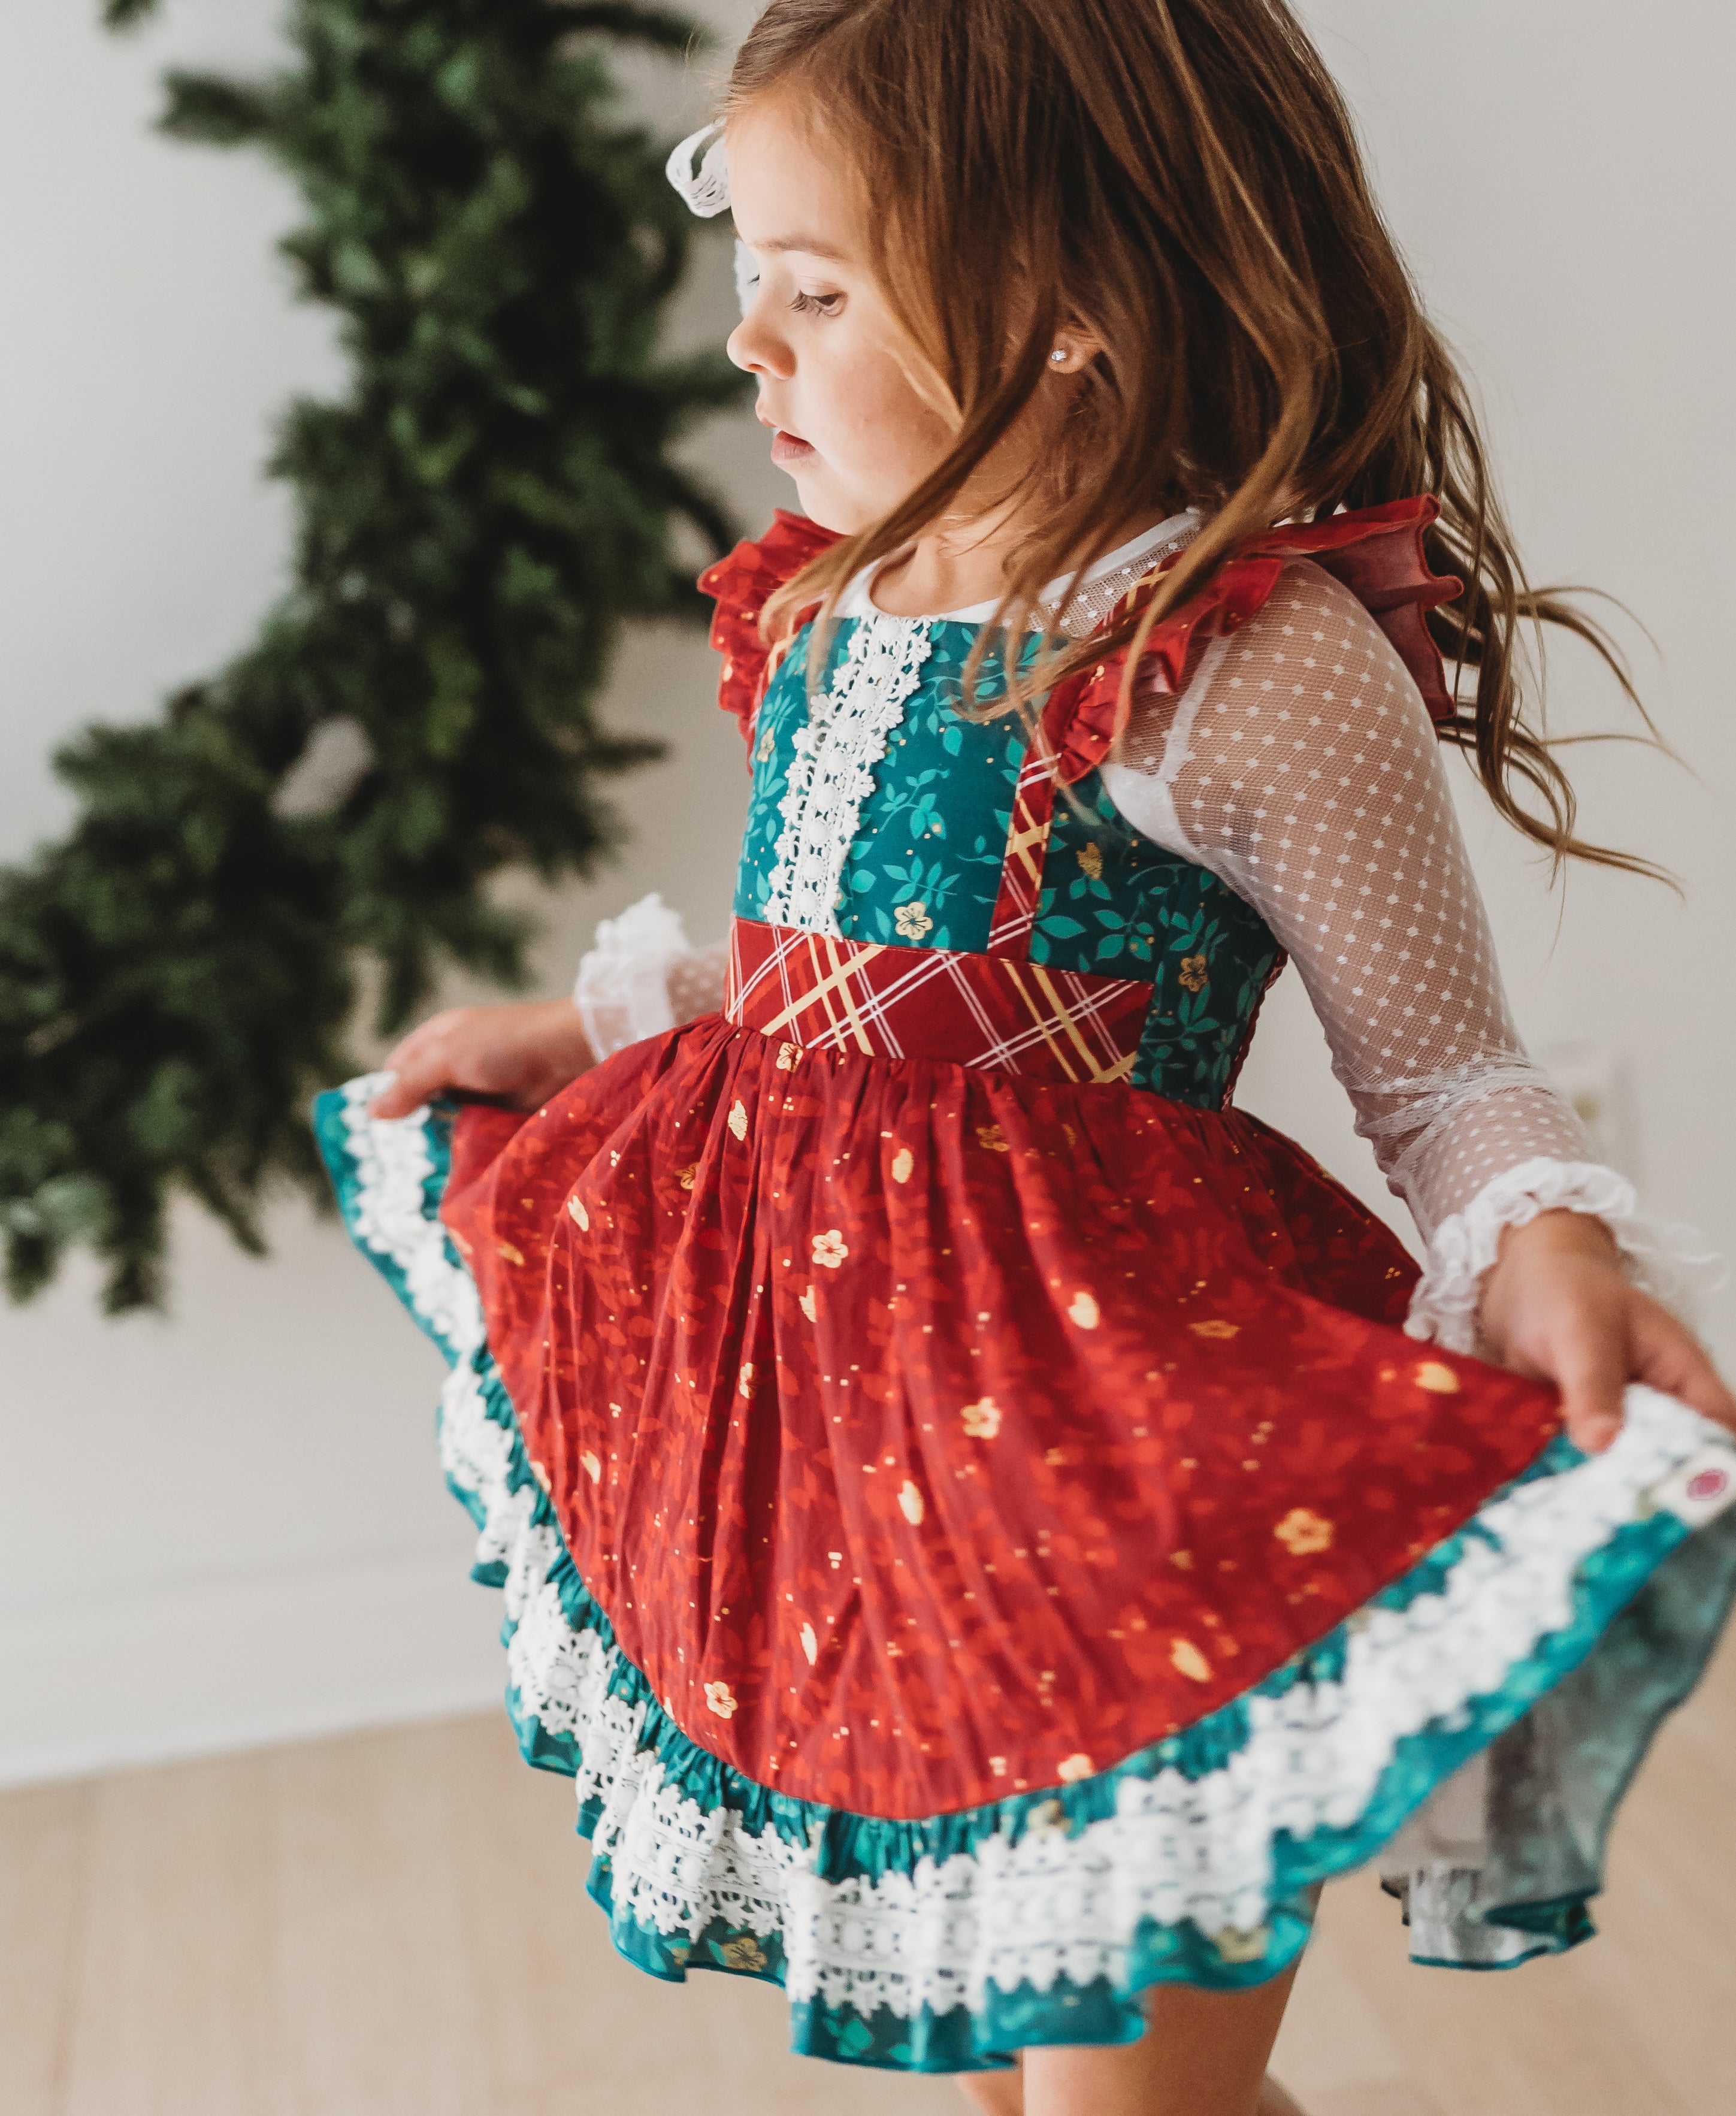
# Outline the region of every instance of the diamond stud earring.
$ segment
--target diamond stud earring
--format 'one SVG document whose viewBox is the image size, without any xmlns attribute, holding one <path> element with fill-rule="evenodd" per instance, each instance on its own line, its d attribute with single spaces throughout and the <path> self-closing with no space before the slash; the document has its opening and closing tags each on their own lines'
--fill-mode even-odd
<svg viewBox="0 0 1736 2116">
<path fill-rule="evenodd" d="M 1049 358 L 1052 364 L 1063 364 L 1068 356 L 1065 347 L 1057 347 L 1051 352 Z"/>
</svg>

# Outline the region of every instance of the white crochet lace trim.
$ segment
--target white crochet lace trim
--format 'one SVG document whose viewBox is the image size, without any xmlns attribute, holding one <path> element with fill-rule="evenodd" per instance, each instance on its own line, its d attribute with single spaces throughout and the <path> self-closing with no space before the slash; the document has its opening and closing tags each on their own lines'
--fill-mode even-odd
<svg viewBox="0 0 1736 2116">
<path fill-rule="evenodd" d="M 443 1395 L 440 1449 L 448 1476 L 481 1502 L 480 1562 L 506 1565 L 511 1680 L 522 1714 L 579 1748 L 578 1800 L 601 1810 L 593 1837 L 617 1910 L 675 1944 L 695 1944 L 714 1921 L 784 1942 L 789 1997 L 898 2013 L 980 2006 L 990 1983 L 1003 1992 L 1106 1978 L 1124 1989 L 1131 1948 L 1143 1922 L 1192 1920 L 1230 1961 L 1257 1959 L 1265 1949 L 1275 1833 L 1301 1844 L 1318 1830 L 1354 1828 L 1404 1736 L 1460 1721 L 1467 1700 L 1499 1693 L 1515 1667 L 1568 1620 L 1577 1568 L 1624 1524 L 1675 1501 L 1666 1481 L 1711 1445 L 1730 1455 L 1729 1436 L 1651 1390 L 1629 1388 L 1625 1427 L 1609 1451 L 1561 1474 L 1534 1480 L 1484 1509 L 1440 1591 L 1354 1617 L 1341 1681 L 1297 1684 L 1284 1697 L 1248 1700 L 1249 1741 L 1218 1771 L 1190 1784 L 1174 1769 L 1118 1783 L 1114 1815 L 1069 1833 L 1059 1804 L 1028 1817 L 1019 1838 L 986 1837 L 972 1851 L 875 1879 L 823 1879 L 810 1847 L 750 1829 L 734 1810 L 700 1808 L 644 1745 L 646 1707 L 609 1695 L 619 1650 L 570 1626 L 549 1575 L 560 1552 L 554 1531 L 533 1524 L 534 1493 L 507 1489 L 513 1438 L 488 1417 L 477 1373 L 482 1321 L 471 1284 L 421 1211 L 421 1184 L 430 1166 L 418 1120 L 382 1125 L 366 1115 L 377 1083 L 356 1082 L 348 1091 L 347 1119 L 365 1194 L 357 1231 L 403 1269 L 416 1304 L 459 1356 Z"/>
<path fill-rule="evenodd" d="M 592 948 L 580 962 L 573 995 L 588 1039 L 599 1060 L 635 1042 L 666 1032 L 676 1024 L 668 987 L 668 973 L 677 963 L 691 954 L 682 918 L 654 891 L 613 920 L 599 922 Z"/>
<path fill-rule="evenodd" d="M 858 826 L 861 805 L 875 787 L 874 768 L 884 756 L 889 734 L 899 725 L 933 648 L 930 620 L 876 614 L 857 620 L 828 693 L 811 698 L 809 724 L 795 733 L 786 794 L 779 808 L 785 820 L 762 915 L 768 922 L 836 936 L 843 866 Z"/>
<path fill-rule="evenodd" d="M 1605 1166 L 1536 1157 L 1495 1175 L 1462 1211 L 1444 1220 L 1434 1233 L 1426 1270 L 1412 1295 L 1406 1329 L 1410 1336 L 1465 1353 L 1478 1350 L 1477 1315 L 1483 1276 L 1495 1262 L 1503 1230 L 1527 1224 L 1541 1212 L 1561 1208 L 1596 1216 L 1610 1229 L 1633 1281 L 1685 1319 L 1718 1276 L 1718 1260 L 1690 1229 L 1652 1221 L 1640 1213 L 1632 1183 Z"/>
<path fill-rule="evenodd" d="M 482 1341 L 484 1322 L 480 1301 L 469 1274 L 455 1264 L 443 1226 L 424 1209 L 425 1186 L 434 1171 L 427 1142 L 425 1108 L 397 1121 L 371 1119 L 368 1106 L 395 1077 L 382 1071 L 352 1080 L 344 1088 L 346 1125 L 357 1177 L 351 1233 L 359 1242 L 397 1266 L 405 1278 L 416 1313 L 449 1345 L 474 1346 Z"/>
</svg>

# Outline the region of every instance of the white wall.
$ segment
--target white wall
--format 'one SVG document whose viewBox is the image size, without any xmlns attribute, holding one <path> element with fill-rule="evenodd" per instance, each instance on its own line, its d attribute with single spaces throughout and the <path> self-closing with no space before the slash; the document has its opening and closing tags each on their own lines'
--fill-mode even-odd
<svg viewBox="0 0 1736 2116">
<path fill-rule="evenodd" d="M 1582 765 L 1588 828 L 1666 855 L 1690 882 L 1686 904 L 1637 882 L 1577 875 L 1560 913 L 1534 872 L 1467 802 L 1523 1019 L 1542 1040 L 1589 1039 L 1625 1067 L 1639 1172 L 1660 1210 L 1695 1218 L 1736 1248 L 1736 1157 L 1718 1093 L 1731 1019 L 1726 932 L 1736 880 L 1719 809 L 1736 782 L 1736 742 L 1720 695 L 1729 540 L 1719 487 L 1731 438 L 1722 372 L 1734 320 L 1725 255 L 1732 179 L 1715 152 L 1731 36 L 1721 12 L 1683 0 L 1639 21 L 1610 0 L 1466 0 L 1449 12 L 1381 0 L 1317 0 L 1308 12 L 1365 122 L 1394 223 L 1434 303 L 1483 381 L 1516 512 L 1538 576 L 1593 578 L 1641 611 L 1665 649 L 1646 687 L 1701 780 L 1630 752 Z M 273 1260 L 250 1264 L 191 1212 L 180 1222 L 173 1316 L 103 1322 L 82 1267 L 34 1307 L 0 1318 L 0 1780 L 480 1704 L 498 1695 L 498 1598 L 466 1584 L 467 1523 L 441 1490 L 429 1435 L 439 1363 L 334 1230 L 288 1204 L 276 1215 Z M 248 63 L 271 50 L 269 0 L 170 0 L 163 24 L 123 44 L 96 31 L 94 0 L 9 0 L 0 34 L 0 265 L 7 295 L 0 412 L 1 857 L 15 857 L 67 814 L 44 761 L 53 743 L 90 717 L 129 718 L 243 643 L 281 580 L 289 526 L 285 497 L 257 480 L 273 412 L 292 389 L 328 389 L 338 372 L 322 317 L 291 306 L 269 249 L 294 200 L 252 160 L 167 145 L 147 131 L 163 63 Z M 704 932 L 719 926 L 744 784 L 734 730 L 710 707 L 710 657 L 692 636 L 648 632 L 622 657 L 613 714 L 673 743 L 672 759 L 624 789 L 636 838 L 616 868 L 552 906 L 546 975 L 563 980 L 595 917 L 658 886 Z M 1292 982 L 1275 997 L 1244 1095 L 1367 1192 L 1373 1189 Z M 750 421 L 710 435 L 702 451 L 753 521 L 780 494 Z M 729 313 L 727 260 L 716 245 L 683 308 L 686 335 L 719 333 Z M 1604 694 L 1564 656 L 1560 712 L 1576 725 Z M 711 18 L 738 27 L 751 10 L 719 0 Z"/>
</svg>

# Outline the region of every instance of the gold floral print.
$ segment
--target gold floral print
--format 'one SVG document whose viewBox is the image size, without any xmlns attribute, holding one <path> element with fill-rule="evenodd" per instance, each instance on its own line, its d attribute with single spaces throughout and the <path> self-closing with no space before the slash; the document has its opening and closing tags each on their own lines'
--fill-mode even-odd
<svg viewBox="0 0 1736 2116">
<path fill-rule="evenodd" d="M 976 1134 L 978 1143 L 987 1150 L 1002 1152 L 1010 1152 L 1010 1148 L 1001 1127 L 998 1124 L 977 1126 Z"/>
<path fill-rule="evenodd" d="M 1332 1548 L 1335 1533 L 1333 1522 L 1305 1507 L 1296 1507 L 1275 1525 L 1273 1534 L 1293 1556 L 1302 1557 L 1323 1552 Z"/>
<path fill-rule="evenodd" d="M 1089 842 L 1078 850 L 1076 856 L 1078 866 L 1088 878 L 1095 881 L 1101 879 L 1104 864 L 1101 849 L 1095 842 Z"/>
<path fill-rule="evenodd" d="M 1189 1327 L 1193 1334 L 1207 1340 L 1228 1341 L 1239 1336 L 1241 1326 L 1219 1318 L 1212 1318 L 1191 1323 Z"/>
<path fill-rule="evenodd" d="M 1204 989 L 1208 981 L 1208 958 L 1202 954 L 1183 958 L 1178 973 L 1178 981 L 1185 990 L 1196 994 Z"/>
<path fill-rule="evenodd" d="M 1093 1774 L 1094 1767 L 1091 1757 L 1082 1752 L 1072 1755 L 1063 1760 L 1058 1766 L 1057 1775 L 1063 1782 L 1075 1782 Z"/>
<path fill-rule="evenodd" d="M 739 1372 L 737 1387 L 739 1395 L 745 1399 L 751 1399 L 753 1392 L 755 1368 L 751 1361 L 742 1364 Z"/>
<path fill-rule="evenodd" d="M 1212 1670 L 1210 1663 L 1198 1647 L 1187 1640 L 1177 1638 L 1173 1640 L 1170 1658 L 1172 1665 L 1186 1677 L 1196 1682 L 1207 1682 L 1212 1679 Z"/>
<path fill-rule="evenodd" d="M 731 1109 L 728 1120 L 729 1129 L 738 1141 L 745 1139 L 748 1128 L 748 1119 L 744 1103 L 738 1098 Z"/>
<path fill-rule="evenodd" d="M 1077 1292 L 1067 1312 L 1069 1318 L 1081 1329 L 1095 1330 L 1100 1322 L 1100 1311 L 1098 1302 L 1089 1291 L 1082 1289 Z"/>
<path fill-rule="evenodd" d="M 840 1230 L 832 1229 L 813 1237 L 812 1256 L 815 1263 L 833 1270 L 839 1268 L 849 1253 Z"/>
<path fill-rule="evenodd" d="M 992 1439 L 999 1433 L 1003 1414 L 992 1396 L 985 1396 L 979 1401 L 964 1406 L 960 1414 L 966 1433 L 971 1438 Z"/>
<path fill-rule="evenodd" d="M 891 1172 L 893 1180 L 902 1184 L 908 1181 L 914 1168 L 914 1155 L 908 1147 L 901 1147 L 895 1154 L 891 1163 Z"/>
<path fill-rule="evenodd" d="M 910 902 L 898 907 L 894 914 L 895 927 L 902 939 L 911 942 L 918 942 L 933 930 L 935 922 L 927 915 L 925 903 Z"/>
<path fill-rule="evenodd" d="M 1460 1381 L 1451 1368 L 1437 1360 L 1424 1361 L 1417 1367 L 1414 1378 L 1417 1386 L 1430 1392 L 1449 1395 L 1460 1392 Z"/>
<path fill-rule="evenodd" d="M 588 1213 L 577 1195 L 574 1194 L 567 1200 L 567 1210 L 571 1217 L 581 1231 L 588 1231 L 590 1226 Z"/>
<path fill-rule="evenodd" d="M 538 1484 L 545 1495 L 552 1496 L 552 1483 L 548 1470 L 541 1461 L 532 1460 L 531 1465 L 533 1474 Z"/>
<path fill-rule="evenodd" d="M 780 1044 L 776 1062 L 777 1069 L 782 1071 L 793 1071 L 799 1057 L 801 1046 L 788 1042 Z"/>
<path fill-rule="evenodd" d="M 599 1483 L 602 1473 L 602 1465 L 599 1459 L 594 1451 L 587 1449 L 581 1452 L 579 1459 L 582 1467 L 593 1483 Z"/>
<path fill-rule="evenodd" d="M 816 1663 L 818 1656 L 818 1640 L 813 1624 L 810 1622 L 804 1622 L 800 1632 L 800 1641 L 806 1658 L 811 1666 Z"/>
<path fill-rule="evenodd" d="M 767 1967 L 767 1957 L 755 1939 L 750 1934 L 739 1934 L 722 1942 L 718 1950 L 723 1967 L 727 1970 L 754 1973 L 763 1971 Z"/>
<path fill-rule="evenodd" d="M 708 1708 L 715 1714 L 728 1720 L 739 1708 L 728 1682 L 711 1681 L 704 1685 L 704 1695 Z"/>
<path fill-rule="evenodd" d="M 798 1298 L 798 1305 L 810 1323 L 817 1322 L 817 1304 L 815 1290 L 811 1284 Z"/>
<path fill-rule="evenodd" d="M 677 1179 L 680 1187 L 685 1191 L 691 1192 L 695 1188 L 698 1170 L 697 1162 L 683 1167 L 677 1171 Z"/>
<path fill-rule="evenodd" d="M 496 1243 L 497 1253 L 508 1264 L 522 1267 L 526 1260 L 522 1252 L 512 1244 L 501 1240 Z"/>
<path fill-rule="evenodd" d="M 921 1493 L 912 1481 L 906 1479 L 899 1491 L 898 1502 L 907 1521 L 913 1526 L 921 1525 L 925 1516 L 925 1506 Z"/>
</svg>

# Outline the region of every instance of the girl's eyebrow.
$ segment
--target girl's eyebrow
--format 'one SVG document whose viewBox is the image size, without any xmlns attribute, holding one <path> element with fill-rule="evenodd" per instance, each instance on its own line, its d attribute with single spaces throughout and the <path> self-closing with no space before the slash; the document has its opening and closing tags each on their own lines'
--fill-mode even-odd
<svg viewBox="0 0 1736 2116">
<path fill-rule="evenodd" d="M 815 237 L 803 235 L 786 238 L 770 238 L 754 242 L 744 237 L 748 247 L 755 251 L 773 253 L 801 252 L 836 261 L 847 261 L 847 253 Z"/>
</svg>

